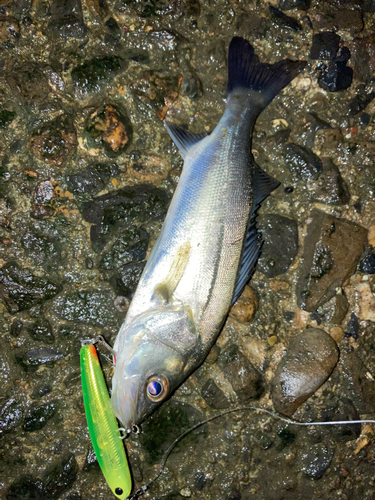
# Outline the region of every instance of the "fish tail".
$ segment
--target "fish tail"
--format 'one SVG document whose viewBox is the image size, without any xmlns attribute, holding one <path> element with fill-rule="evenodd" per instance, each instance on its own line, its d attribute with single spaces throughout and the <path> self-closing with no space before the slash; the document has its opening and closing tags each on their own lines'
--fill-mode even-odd
<svg viewBox="0 0 375 500">
<path fill-rule="evenodd" d="M 287 85 L 303 70 L 306 65 L 306 61 L 294 61 L 287 59 L 278 62 L 274 64 L 269 64 L 261 63 L 255 54 L 253 46 L 246 40 L 240 37 L 234 37 L 231 42 L 229 47 L 228 62 L 228 97 L 234 89 L 239 87 L 251 89 L 259 93 L 259 103 L 263 110 L 281 90 Z"/>
</svg>

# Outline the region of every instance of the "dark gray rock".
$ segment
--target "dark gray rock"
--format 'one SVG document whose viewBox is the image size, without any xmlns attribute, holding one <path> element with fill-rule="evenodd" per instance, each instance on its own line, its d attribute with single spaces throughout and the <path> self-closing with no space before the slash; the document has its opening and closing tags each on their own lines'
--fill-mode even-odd
<svg viewBox="0 0 375 500">
<path fill-rule="evenodd" d="M 20 401 L 13 397 L 12 397 L 1 403 L 0 408 L 0 436 L 5 433 L 8 432 L 17 427 L 21 424 L 23 416 L 23 405 Z"/>
<path fill-rule="evenodd" d="M 339 49 L 340 36 L 333 32 L 321 32 L 323 33 L 314 34 L 311 48 L 309 58 L 314 59 L 331 60 L 335 58 Z"/>
<path fill-rule="evenodd" d="M 339 365 L 340 371 L 340 376 L 339 383 L 342 390 L 346 397 L 352 401 L 360 414 L 375 413 L 375 384 L 373 380 L 369 379 L 367 375 L 368 371 L 368 367 L 356 352 L 347 352 L 343 351 L 340 356 L 340 361 Z"/>
<path fill-rule="evenodd" d="M 272 399 L 276 410 L 280 413 L 291 416 L 301 404 L 305 401 L 325 382 L 332 372 L 337 363 L 339 356 L 339 350 L 333 338 L 321 329 L 309 328 L 301 334 L 295 337 L 290 341 L 288 349 L 278 366 L 271 384 Z"/>
<path fill-rule="evenodd" d="M 68 453 L 62 457 L 58 463 L 48 468 L 43 475 L 43 487 L 45 498 L 54 500 L 60 497 L 63 493 L 71 488 L 76 479 L 78 471 L 78 465 L 74 455 L 72 453 Z"/>
<path fill-rule="evenodd" d="M 116 309 L 114 305 L 115 296 L 110 289 L 100 291 L 88 289 L 75 292 L 67 293 L 54 302 L 54 308 L 57 314 L 63 319 L 69 321 L 74 321 L 93 326 L 110 327 L 117 327 L 121 321 L 122 315 Z"/>
<path fill-rule="evenodd" d="M 346 331 L 345 335 L 348 337 L 352 337 L 355 339 L 357 339 L 359 335 L 359 330 L 360 326 L 359 321 L 357 317 L 354 312 L 352 312 L 350 318 L 350 319 L 346 327 Z"/>
<path fill-rule="evenodd" d="M 216 384 L 213 379 L 208 379 L 202 388 L 201 393 L 202 396 L 210 407 L 217 409 L 224 409 L 230 407 L 230 402 L 223 392 Z"/>
<path fill-rule="evenodd" d="M 308 449 L 301 453 L 299 460 L 300 464 L 300 469 L 304 474 L 317 480 L 321 478 L 324 474 L 330 465 L 334 455 L 334 448 L 325 446 L 323 443 L 318 443 L 313 445 Z"/>
<path fill-rule="evenodd" d="M 87 453 L 86 457 L 85 462 L 82 469 L 83 471 L 88 472 L 92 470 L 96 470 L 100 469 L 100 467 L 95 453 L 92 447 L 90 447 Z"/>
<path fill-rule="evenodd" d="M 323 74 L 318 79 L 319 86 L 328 92 L 335 92 L 347 89 L 351 86 L 353 78 L 353 69 L 346 64 L 350 56 L 349 48 L 343 47 L 341 50 L 341 54 L 328 64 L 328 68 L 325 68 Z"/>
<path fill-rule="evenodd" d="M 279 9 L 284 10 L 298 9 L 303 10 L 308 10 L 310 6 L 311 2 L 311 0 L 279 0 L 279 4 L 278 5 Z"/>
<path fill-rule="evenodd" d="M 285 14 L 285 13 L 269 4 L 269 9 L 271 16 L 272 22 L 277 26 L 281 28 L 288 29 L 295 31 L 302 31 L 302 25 L 294 18 Z"/>
<path fill-rule="evenodd" d="M 38 319 L 33 325 L 29 331 L 31 336 L 34 340 L 43 342 L 49 344 L 54 343 L 54 337 L 52 327 L 48 320 L 43 318 L 44 319 Z"/>
<path fill-rule="evenodd" d="M 0 129 L 6 129 L 12 122 L 15 119 L 17 115 L 15 111 L 7 110 L 5 109 L 0 111 Z"/>
<path fill-rule="evenodd" d="M 109 281 L 116 293 L 127 298 L 131 299 L 133 296 L 139 282 L 141 275 L 146 264 L 144 260 L 143 262 L 133 263 L 122 266 L 114 276 Z"/>
<path fill-rule="evenodd" d="M 317 181 L 313 181 L 310 186 L 311 200 L 334 205 L 343 205 L 349 203 L 350 199 L 350 195 L 349 190 L 341 175 L 339 170 L 330 158 L 326 157 L 321 159 L 323 168 Z"/>
<path fill-rule="evenodd" d="M 13 313 L 24 310 L 27 310 L 56 296 L 62 290 L 62 286 L 57 284 L 42 277 L 36 276 L 26 269 L 21 268 L 16 262 L 9 262 L 0 269 L 0 294 L 9 312 Z"/>
<path fill-rule="evenodd" d="M 367 242 L 367 230 L 358 225 L 343 219 L 339 219 L 315 209 L 311 213 L 311 222 L 308 226 L 304 244 L 304 253 L 299 269 L 299 275 L 296 289 L 298 305 L 304 310 L 312 312 L 335 295 L 336 288 L 341 287 L 345 280 L 354 273 L 359 258 L 362 253 Z"/>
<path fill-rule="evenodd" d="M 248 403 L 250 400 L 259 399 L 265 390 L 265 382 L 261 374 L 258 372 L 245 355 L 240 352 L 238 347 L 234 344 L 229 344 L 220 353 L 218 359 L 218 364 L 231 384 L 241 403 Z"/>
<path fill-rule="evenodd" d="M 25 417 L 23 428 L 26 432 L 34 432 L 39 430 L 43 428 L 51 418 L 55 415 L 57 411 L 57 407 L 56 403 L 51 403 L 43 405 L 32 405 L 28 410 Z"/>
<path fill-rule="evenodd" d="M 362 111 L 364 111 L 369 103 L 375 98 L 375 92 L 365 93 L 364 89 L 362 92 L 359 90 L 360 93 L 355 96 L 350 102 L 348 108 L 348 112 L 350 116 L 354 116 Z"/>
<path fill-rule="evenodd" d="M 28 474 L 20 477 L 15 480 L 11 485 L 7 491 L 6 496 L 6 500 L 44 500 L 45 498 L 43 490 L 43 484 L 41 480 L 32 476 Z"/>
<path fill-rule="evenodd" d="M 39 348 L 35 348 L 25 351 L 19 351 L 16 355 L 16 361 L 27 371 L 36 371 L 39 366 L 45 364 L 53 364 L 54 362 L 64 358 L 63 354 L 55 349 L 47 347 L 43 347 Z"/>
<path fill-rule="evenodd" d="M 161 216 L 167 208 L 169 203 L 169 195 L 165 190 L 151 186 L 153 185 L 143 184 L 145 185 L 130 186 L 98 197 L 91 201 L 84 204 L 82 208 L 83 219 L 92 224 L 90 231 L 92 245 L 95 251 L 102 251 L 104 247 L 111 239 L 115 235 L 119 235 L 125 230 L 139 225 L 148 221 L 156 216 Z"/>
<path fill-rule="evenodd" d="M 94 58 L 73 69 L 71 75 L 74 87 L 77 92 L 83 95 L 94 92 L 99 92 L 110 80 L 124 69 L 126 68 L 126 64 L 124 60 L 117 56 L 111 55 L 100 58 Z"/>
<path fill-rule="evenodd" d="M 83 14 L 80 0 L 52 0 L 50 7 L 50 19 L 46 32 L 57 38 L 67 38 L 71 37 L 78 38 L 83 38 L 86 32 L 86 28 L 83 19 Z"/>
<path fill-rule="evenodd" d="M 23 326 L 23 322 L 21 320 L 17 320 L 17 319 L 13 321 L 10 328 L 10 334 L 14 337 L 18 337 L 20 334 L 22 330 Z"/>
<path fill-rule="evenodd" d="M 107 270 L 118 269 L 122 266 L 135 262 L 141 261 L 145 259 L 148 246 L 149 236 L 147 232 L 141 228 L 131 227 L 128 229 L 124 230 L 120 237 L 114 243 L 109 250 L 109 251 L 103 254 L 99 262 L 99 268 Z"/>
<path fill-rule="evenodd" d="M 285 146 L 284 151 L 284 156 L 288 169 L 299 179 L 306 181 L 314 180 L 318 179 L 319 175 L 323 168 L 321 160 L 310 150 L 298 144 L 291 143 Z"/>
<path fill-rule="evenodd" d="M 342 397 L 327 405 L 327 407 L 322 409 L 321 417 L 322 421 L 347 421 L 360 420 L 360 416 L 353 402 L 349 398 Z M 329 428 L 329 435 L 337 442 L 347 442 L 353 440 L 358 439 L 361 433 L 362 424 L 339 425 L 334 425 Z M 328 432 L 326 428 L 324 432 Z"/>
<path fill-rule="evenodd" d="M 84 170 L 74 174 L 69 175 L 66 180 L 68 188 L 71 192 L 78 194 L 87 194 L 94 195 L 104 189 L 111 177 L 117 175 L 119 170 L 116 164 L 112 163 L 108 164 L 104 163 L 93 163 Z"/>
<path fill-rule="evenodd" d="M 361 259 L 358 266 L 360 271 L 366 274 L 375 274 L 375 251 L 367 251 L 361 258 Z"/>
<path fill-rule="evenodd" d="M 287 271 L 294 261 L 298 251 L 298 227 L 296 221 L 276 214 L 268 214 L 261 218 L 258 227 L 261 232 L 264 243 L 262 247 L 262 252 L 257 267 L 263 274 L 269 278 L 277 276 Z"/>
</svg>

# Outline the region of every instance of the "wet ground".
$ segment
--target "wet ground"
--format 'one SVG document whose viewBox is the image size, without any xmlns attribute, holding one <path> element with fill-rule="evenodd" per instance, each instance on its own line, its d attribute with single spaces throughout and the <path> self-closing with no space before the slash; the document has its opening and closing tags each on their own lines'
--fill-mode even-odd
<svg viewBox="0 0 375 500">
<path fill-rule="evenodd" d="M 281 183 L 260 209 L 259 223 L 265 237 L 264 251 L 250 286 L 235 307 L 207 361 L 142 427 L 141 436 L 132 436 L 126 443 L 134 480 L 139 486 L 153 477 L 168 445 L 184 430 L 203 419 L 239 405 L 258 404 L 304 421 L 375 417 L 375 197 L 374 136 L 375 3 L 371 0 L 326 1 L 282 0 L 278 3 L 181 0 L 174 1 L 88 0 L 4 0 L 0 8 L 0 102 L 1 155 L 0 178 L 0 398 L 0 497 L 9 500 L 63 499 L 67 500 L 112 499 L 90 447 L 80 385 L 79 354 L 80 340 L 102 334 L 113 343 L 150 249 L 158 234 L 183 164 L 162 123 L 165 116 L 198 132 L 213 130 L 225 107 L 227 47 L 233 34 L 248 38 L 263 61 L 273 62 L 286 57 L 310 61 L 305 71 L 274 100 L 256 123 L 253 145 L 256 162 Z M 374 499 L 375 495 L 375 440 L 373 427 L 298 428 L 250 411 L 223 417 L 189 434 L 171 453 L 165 472 L 144 497 L 154 499 L 194 498 L 216 500 Z M 109 380 L 111 366 L 103 355 L 102 362 Z"/>
</svg>

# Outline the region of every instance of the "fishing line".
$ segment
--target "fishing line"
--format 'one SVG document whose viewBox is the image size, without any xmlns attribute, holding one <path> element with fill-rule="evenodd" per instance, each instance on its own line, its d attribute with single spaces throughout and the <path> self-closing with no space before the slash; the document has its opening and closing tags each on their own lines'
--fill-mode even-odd
<svg viewBox="0 0 375 500">
<path fill-rule="evenodd" d="M 185 431 L 178 437 L 174 440 L 167 450 L 161 462 L 159 470 L 155 477 L 139 489 L 131 496 L 126 500 L 136 500 L 147 491 L 152 484 L 159 478 L 163 471 L 168 458 L 176 445 L 191 432 L 200 427 L 216 419 L 235 412 L 254 410 L 268 415 L 276 419 L 292 425 L 303 426 L 321 426 L 344 425 L 350 425 L 367 423 L 371 423 L 375 424 L 375 420 L 370 419 L 342 421 L 336 421 L 300 422 L 287 417 L 282 416 L 270 410 L 253 405 L 243 406 L 227 410 L 206 419 L 194 425 Z"/>
</svg>

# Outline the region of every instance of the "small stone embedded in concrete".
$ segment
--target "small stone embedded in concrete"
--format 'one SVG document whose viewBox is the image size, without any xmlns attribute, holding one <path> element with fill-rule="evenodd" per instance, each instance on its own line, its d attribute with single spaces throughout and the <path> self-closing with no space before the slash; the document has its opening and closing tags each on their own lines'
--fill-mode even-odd
<svg viewBox="0 0 375 500">
<path fill-rule="evenodd" d="M 297 178 L 306 181 L 314 180 L 318 179 L 319 175 L 323 168 L 322 162 L 317 155 L 316 155 L 309 149 L 298 144 L 290 143 L 285 146 L 284 151 L 284 156 L 287 166 L 291 172 L 295 174 Z"/>
<path fill-rule="evenodd" d="M 144 260 L 146 256 L 149 239 L 149 235 L 143 228 L 131 227 L 123 231 L 121 235 L 113 244 L 108 251 L 103 254 L 99 262 L 99 268 L 105 270 L 119 269 L 120 267 L 130 263 Z"/>
<path fill-rule="evenodd" d="M 17 427 L 21 424 L 23 416 L 24 411 L 22 402 L 13 397 L 2 401 L 0 405 L 0 436 L 5 433 L 9 432 Z"/>
<path fill-rule="evenodd" d="M 63 359 L 64 355 L 60 352 L 55 349 L 47 347 L 43 347 L 39 348 L 33 348 L 29 350 L 25 351 L 20 351 L 16 353 L 15 357 L 17 362 L 27 371 L 33 372 L 37 370 L 40 365 L 47 364 L 52 364 L 56 361 Z"/>
<path fill-rule="evenodd" d="M 271 390 L 272 398 L 276 411 L 289 416 L 293 414 L 299 406 L 311 396 L 328 378 L 336 365 L 339 358 L 339 351 L 336 343 L 331 336 L 322 330 L 314 328 L 309 328 L 302 333 L 296 336 L 290 341 L 287 352 L 283 357 L 276 369 L 274 377 L 271 383 Z"/>
<path fill-rule="evenodd" d="M 358 315 L 361 320 L 375 322 L 375 295 L 372 290 L 369 282 L 360 282 L 356 287 L 357 295 L 358 297 L 359 311 Z"/>
<path fill-rule="evenodd" d="M 24 269 L 14 262 L 9 262 L 0 269 L 0 296 L 3 300 L 9 312 L 14 313 L 20 311 L 27 310 L 38 304 L 40 304 L 56 296 L 62 290 L 62 286 L 50 281 L 45 278 L 34 275 L 26 269 Z"/>
<path fill-rule="evenodd" d="M 6 76 L 7 83 L 11 88 L 13 92 L 23 104 L 34 107 L 43 103 L 46 101 L 51 91 L 46 74 L 35 64 L 28 63 L 17 68 L 17 70 L 12 72 Z"/>
<path fill-rule="evenodd" d="M 53 465 L 47 468 L 44 473 L 42 478 L 43 484 L 43 488 L 46 499 L 58 499 L 66 491 L 72 487 L 76 479 L 78 472 L 78 465 L 73 453 L 66 453 Z"/>
<path fill-rule="evenodd" d="M 300 470 L 306 475 L 315 479 L 320 479 L 324 474 L 330 465 L 332 461 L 334 454 L 334 448 L 325 446 L 322 442 L 314 444 L 308 449 L 304 451 L 300 452 L 299 462 L 300 464 Z"/>
<path fill-rule="evenodd" d="M 217 409 L 224 409 L 229 407 L 231 402 L 225 395 L 223 391 L 217 386 L 214 380 L 210 377 L 202 387 L 201 394 L 204 399 L 210 407 Z"/>
<path fill-rule="evenodd" d="M 361 8 L 353 8 L 350 2 L 339 2 L 335 3 L 317 2 L 311 19 L 314 30 L 321 31 L 333 30 L 335 31 L 342 30 L 351 34 L 358 33 L 363 29 L 363 12 Z"/>
<path fill-rule="evenodd" d="M 333 60 L 336 57 L 339 46 L 340 40 L 340 36 L 333 32 L 329 31 L 330 32 L 323 32 L 315 34 L 313 36 L 312 46 L 311 46 L 309 58 L 312 59 Z"/>
<path fill-rule="evenodd" d="M 6 16 L 0 15 L 0 43 L 4 48 L 8 48 L 12 47 L 14 43 L 20 36 L 20 27 L 17 19 L 12 16 Z"/>
<path fill-rule="evenodd" d="M 69 159 L 75 150 L 77 145 L 77 138 L 76 131 L 74 127 L 72 119 L 67 115 L 61 115 L 51 121 L 46 123 L 32 133 L 28 146 L 30 151 L 40 160 L 52 165 L 61 166 Z"/>
<path fill-rule="evenodd" d="M 103 189 L 104 189 L 110 179 L 118 174 L 119 170 L 116 164 L 112 163 L 96 163 L 91 164 L 84 170 L 70 175 L 65 179 L 69 190 L 76 194 L 86 194 L 95 195 Z"/>
<path fill-rule="evenodd" d="M 222 369 L 227 379 L 231 384 L 241 403 L 246 403 L 251 400 L 260 398 L 265 389 L 265 382 L 261 374 L 259 373 L 248 359 L 239 349 L 235 344 L 229 344 L 220 353 L 218 360 L 219 367 Z"/>
<path fill-rule="evenodd" d="M 6 129 L 12 122 L 16 117 L 17 115 L 15 111 L 7 110 L 8 109 L 4 109 L 0 111 L 0 129 Z"/>
<path fill-rule="evenodd" d="M 346 297 L 343 293 L 338 293 L 331 299 L 322 306 L 323 308 L 324 320 L 332 323 L 338 325 L 340 325 L 344 319 L 348 311 L 349 303 Z"/>
<path fill-rule="evenodd" d="M 329 63 L 328 68 L 326 68 L 318 79 L 319 86 L 328 92 L 336 92 L 344 90 L 351 86 L 353 78 L 353 69 L 347 65 L 350 55 L 349 49 L 344 46 L 341 50 L 341 54 Z"/>
<path fill-rule="evenodd" d="M 71 73 L 74 88 L 77 93 L 84 96 L 89 93 L 98 92 L 115 76 L 127 67 L 124 60 L 117 56 L 110 55 L 100 58 L 94 58 L 73 69 Z"/>
<path fill-rule="evenodd" d="M 318 180 L 312 182 L 309 188 L 311 195 L 311 200 L 334 205 L 343 205 L 349 203 L 350 199 L 350 195 L 349 190 L 341 175 L 339 170 L 330 158 L 326 157 L 321 158 L 323 169 L 319 176 Z"/>
<path fill-rule="evenodd" d="M 129 299 L 132 298 L 139 282 L 141 275 L 146 264 L 146 261 L 140 262 L 127 264 L 119 268 L 118 270 L 110 280 L 110 283 L 113 287 L 116 292 Z"/>
<path fill-rule="evenodd" d="M 348 106 L 348 112 L 350 116 L 354 116 L 360 112 L 365 110 L 368 104 L 370 104 L 375 97 L 375 92 L 366 93 L 363 91 L 361 92 L 359 88 L 359 93 L 351 100 Z"/>
<path fill-rule="evenodd" d="M 32 338 L 37 341 L 43 342 L 47 344 L 51 344 L 54 343 L 54 337 L 52 327 L 50 323 L 47 319 L 43 318 L 37 320 L 32 326 L 29 331 Z"/>
<path fill-rule="evenodd" d="M 336 343 L 340 343 L 344 338 L 344 331 L 341 327 L 337 326 L 336 326 L 332 328 L 329 333 L 330 333 L 331 337 L 335 340 Z"/>
<path fill-rule="evenodd" d="M 339 219 L 313 208 L 310 215 L 311 222 L 307 225 L 307 233 L 304 243 L 304 251 L 301 263 L 299 267 L 299 275 L 296 288 L 297 302 L 300 308 L 310 312 L 314 311 L 335 295 L 337 288 L 342 286 L 345 280 L 355 272 L 358 260 L 364 249 L 367 239 L 367 229 L 344 219 Z"/>
<path fill-rule="evenodd" d="M 279 0 L 278 7 L 279 9 L 284 10 L 298 9 L 301 10 L 308 10 L 310 6 L 311 2 L 311 0 Z"/>
<path fill-rule="evenodd" d="M 14 320 L 11 325 L 10 329 L 10 333 L 13 337 L 17 337 L 19 336 L 21 332 L 23 327 L 23 323 L 22 320 Z"/>
<path fill-rule="evenodd" d="M 258 308 L 259 304 L 258 298 L 256 293 L 250 286 L 246 285 L 241 295 L 234 304 L 230 310 L 229 316 L 241 323 L 248 323 L 252 321 Z"/>
<path fill-rule="evenodd" d="M 290 29 L 294 31 L 302 31 L 302 25 L 294 18 L 285 14 L 280 10 L 276 8 L 269 4 L 269 9 L 272 21 L 276 25 L 281 28 Z"/>
<path fill-rule="evenodd" d="M 352 400 L 345 397 L 340 397 L 333 402 L 328 404 L 326 408 L 322 408 L 321 417 L 322 421 L 347 421 L 360 420 L 361 418 Z M 360 438 L 362 424 L 358 423 L 359 424 L 339 425 L 333 425 L 330 429 L 330 435 L 334 438 L 336 442 L 346 442 Z"/>
<path fill-rule="evenodd" d="M 364 273 L 370 275 L 375 274 L 375 251 L 367 251 L 361 258 L 361 259 L 359 263 L 359 270 Z"/>
<path fill-rule="evenodd" d="M 97 109 L 91 113 L 86 122 L 85 128 L 88 135 L 88 142 L 90 146 L 98 148 L 103 148 L 108 155 L 115 157 L 122 153 L 128 148 L 132 141 L 133 131 L 130 121 L 123 110 L 116 106 L 111 104 L 107 104 Z"/>
<path fill-rule="evenodd" d="M 46 29 L 47 34 L 51 34 L 53 37 L 66 39 L 71 37 L 78 38 L 83 38 L 86 32 L 86 28 L 84 23 L 81 2 L 81 0 L 51 0 L 49 10 L 50 16 L 48 25 Z"/>
<path fill-rule="evenodd" d="M 357 339 L 359 335 L 359 327 L 360 327 L 358 318 L 357 317 L 354 312 L 352 312 L 350 318 L 350 319 L 346 327 L 346 329 L 345 336 L 352 337 L 355 339 Z"/>
<path fill-rule="evenodd" d="M 267 214 L 260 219 L 258 225 L 259 231 L 261 232 L 264 243 L 262 247 L 261 255 L 257 265 L 257 269 L 269 278 L 277 276 L 287 271 L 294 261 L 298 251 L 298 226 L 295 220 L 276 214 Z"/>
<path fill-rule="evenodd" d="M 96 455 L 92 447 L 90 446 L 87 453 L 86 457 L 85 462 L 82 469 L 83 471 L 88 472 L 92 470 L 97 470 L 100 468 L 99 465 Z"/>
<path fill-rule="evenodd" d="M 26 413 L 23 428 L 27 432 L 34 432 L 39 430 L 43 428 L 51 418 L 55 415 L 57 411 L 57 407 L 56 403 L 49 403 L 44 405 L 39 405 L 35 404 L 30 407 Z"/>
</svg>

